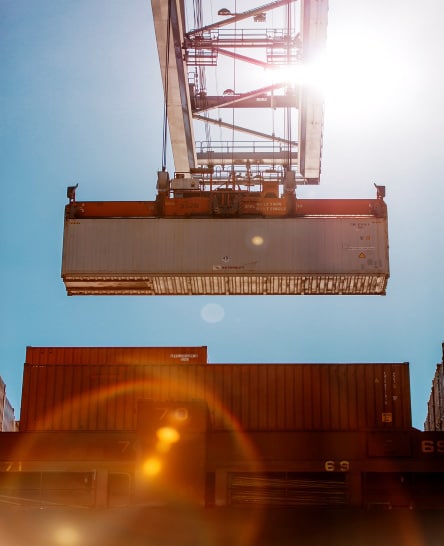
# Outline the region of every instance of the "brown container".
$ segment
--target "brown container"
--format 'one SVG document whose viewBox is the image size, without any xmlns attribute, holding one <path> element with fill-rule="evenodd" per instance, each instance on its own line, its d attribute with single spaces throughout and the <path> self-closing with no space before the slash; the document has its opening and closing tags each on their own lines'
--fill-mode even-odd
<svg viewBox="0 0 444 546">
<path fill-rule="evenodd" d="M 28 346 L 26 350 L 26 364 L 52 364 L 65 365 L 69 364 L 84 365 L 106 364 L 131 365 L 158 364 L 178 364 L 182 363 L 193 364 L 207 364 L 207 346 L 193 347 L 32 347 Z"/>
<path fill-rule="evenodd" d="M 40 363 L 25 363 L 22 399 L 21 431 L 92 430 L 129 431 L 136 430 L 138 403 L 142 400 L 167 401 L 206 401 L 209 410 L 210 426 L 213 430 L 326 430 L 405 429 L 411 426 L 409 374 L 408 364 L 228 364 L 205 365 L 97 364 L 46 364 Z"/>
</svg>

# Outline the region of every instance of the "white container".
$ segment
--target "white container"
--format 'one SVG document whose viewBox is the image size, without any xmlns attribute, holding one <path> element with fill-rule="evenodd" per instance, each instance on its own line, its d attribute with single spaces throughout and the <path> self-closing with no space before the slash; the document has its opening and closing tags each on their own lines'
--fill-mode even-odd
<svg viewBox="0 0 444 546">
<path fill-rule="evenodd" d="M 62 275 L 69 295 L 106 294 L 171 294 L 384 294 L 389 275 L 387 219 L 371 217 L 302 217 L 267 219 L 189 219 L 133 218 L 69 219 L 65 222 Z"/>
</svg>

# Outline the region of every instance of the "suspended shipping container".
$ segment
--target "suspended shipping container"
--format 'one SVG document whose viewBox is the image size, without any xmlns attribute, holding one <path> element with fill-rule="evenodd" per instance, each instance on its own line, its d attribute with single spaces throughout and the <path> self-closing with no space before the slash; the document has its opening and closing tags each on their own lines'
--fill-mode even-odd
<svg viewBox="0 0 444 546">
<path fill-rule="evenodd" d="M 208 406 L 211 430 L 232 430 L 238 427 L 251 431 L 403 429 L 411 427 L 409 375 L 408 364 L 221 364 L 209 365 L 171 364 L 167 365 L 118 363 L 76 364 L 38 363 L 25 363 L 22 398 L 21 431 L 89 430 L 130 431 L 136 429 L 138 404 L 144 400 L 165 401 L 204 401 Z"/>
<path fill-rule="evenodd" d="M 220 295 L 231 294 L 254 295 L 341 294 L 384 295 L 389 275 L 387 218 L 372 216 L 324 216 L 305 216 L 290 218 L 102 218 L 66 218 L 65 223 L 62 268 L 62 277 L 69 295 L 196 295 L 205 294 Z"/>
</svg>

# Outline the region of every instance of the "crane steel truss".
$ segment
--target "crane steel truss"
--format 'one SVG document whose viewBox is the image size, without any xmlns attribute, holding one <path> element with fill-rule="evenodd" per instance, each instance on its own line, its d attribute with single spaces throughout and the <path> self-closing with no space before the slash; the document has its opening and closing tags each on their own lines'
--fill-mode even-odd
<svg viewBox="0 0 444 546">
<path fill-rule="evenodd" d="M 243 72 L 243 80 L 255 82 L 248 75 L 260 70 L 263 74 L 279 66 L 291 71 L 316 60 L 325 48 L 328 6 L 328 0 L 280 0 L 232 14 L 226 9 L 219 10 L 217 21 L 187 30 L 187 6 L 185 0 L 171 0 L 169 4 L 161 0 L 152 0 L 152 5 L 162 77 L 168 109 L 168 121 L 175 171 L 188 173 L 199 167 L 218 169 L 228 177 L 245 176 L 251 182 L 251 171 L 258 175 L 270 169 L 278 173 L 279 182 L 284 183 L 285 171 L 294 171 L 297 184 L 318 184 L 320 179 L 323 123 L 323 98 L 313 87 L 283 80 L 257 86 L 253 89 L 232 89 L 233 85 L 227 85 L 223 93 L 210 93 L 206 84 L 199 75 L 203 67 L 212 68 L 217 80 L 216 85 L 231 74 L 231 68 L 224 68 L 228 59 L 232 62 L 233 72 Z M 225 132 L 223 138 L 196 141 L 194 134 L 201 130 L 193 121 L 217 126 Z M 278 110 L 285 112 L 283 124 L 278 128 L 274 117 Z M 260 109 L 261 128 L 255 127 L 254 117 L 252 109 Z M 255 29 L 240 29 L 238 23 L 252 19 Z M 238 123 L 235 117 L 242 108 L 251 114 Z M 239 132 L 253 136 L 255 140 L 237 140 Z M 168 25 L 172 31 L 170 44 L 166 40 Z M 242 81 L 234 74 L 233 82 L 241 87 Z M 225 115 L 226 109 L 232 109 L 231 120 Z M 270 130 L 263 130 L 266 124 L 271 125 Z M 297 117 L 297 132 L 293 127 Z M 298 134 L 297 142 L 291 135 Z M 268 15 L 272 19 L 271 24 L 267 21 Z M 273 121 L 266 121 L 267 114 Z M 210 116 L 209 111 L 217 113 Z"/>
</svg>

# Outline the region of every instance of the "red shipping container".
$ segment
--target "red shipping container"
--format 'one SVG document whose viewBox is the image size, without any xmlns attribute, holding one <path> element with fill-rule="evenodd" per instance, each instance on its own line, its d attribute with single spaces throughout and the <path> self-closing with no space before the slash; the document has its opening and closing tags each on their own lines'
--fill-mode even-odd
<svg viewBox="0 0 444 546">
<path fill-rule="evenodd" d="M 175 364 L 186 363 L 207 364 L 207 346 L 193 347 L 32 347 L 28 346 L 26 350 L 26 364 L 74 364 L 78 365 L 111 364 L 125 365 L 146 364 Z"/>
<path fill-rule="evenodd" d="M 94 431 L 136 431 L 138 403 L 142 400 L 163 401 L 206 401 L 209 410 L 210 428 L 214 430 L 228 430 L 243 429 L 249 431 L 329 430 L 406 429 L 411 428 L 410 389 L 408 364 L 259 364 L 167 365 L 134 363 L 101 363 L 87 365 L 88 357 L 84 355 L 79 363 L 56 364 L 41 362 L 25 363 L 22 399 L 21 431 L 89 430 Z M 66 349 L 72 356 L 72 349 Z"/>
</svg>

